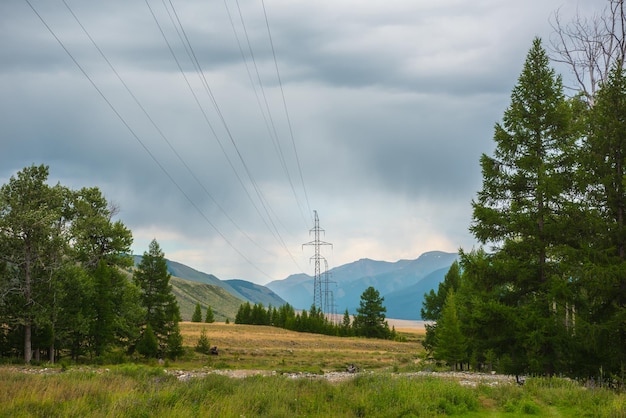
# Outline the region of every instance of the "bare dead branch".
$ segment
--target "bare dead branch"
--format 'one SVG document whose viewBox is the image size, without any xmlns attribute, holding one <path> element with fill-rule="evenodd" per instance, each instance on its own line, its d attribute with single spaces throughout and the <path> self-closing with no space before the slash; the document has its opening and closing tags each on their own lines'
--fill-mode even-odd
<svg viewBox="0 0 626 418">
<path fill-rule="evenodd" d="M 611 68 L 618 63 L 623 65 L 626 54 L 626 17 L 624 7 L 624 0 L 608 0 L 608 4 L 602 12 L 589 18 L 581 16 L 578 10 L 570 22 L 566 24 L 562 21 L 560 9 L 555 12 L 551 24 L 554 34 L 551 40 L 553 61 L 562 63 L 569 67 L 575 79 L 576 86 L 567 86 L 568 88 L 582 93 L 588 101 L 589 105 L 593 106 L 595 94 L 600 85 L 604 82 Z"/>
</svg>

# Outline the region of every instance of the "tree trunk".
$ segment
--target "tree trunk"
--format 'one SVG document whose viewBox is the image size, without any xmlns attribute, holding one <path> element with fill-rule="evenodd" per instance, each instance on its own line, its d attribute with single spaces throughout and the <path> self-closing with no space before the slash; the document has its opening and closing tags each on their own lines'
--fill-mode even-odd
<svg viewBox="0 0 626 418">
<path fill-rule="evenodd" d="M 32 324 L 28 323 L 24 325 L 24 361 L 27 365 L 31 362 L 32 356 L 32 352 L 31 329 L 31 325 Z"/>
<path fill-rule="evenodd" d="M 32 356 L 32 319 L 29 311 L 32 309 L 31 300 L 31 259 L 30 246 L 27 245 L 25 257 L 25 275 L 24 292 L 26 303 L 26 307 L 27 311 L 26 315 L 26 319 L 24 327 L 24 361 L 27 365 L 31 362 Z"/>
</svg>

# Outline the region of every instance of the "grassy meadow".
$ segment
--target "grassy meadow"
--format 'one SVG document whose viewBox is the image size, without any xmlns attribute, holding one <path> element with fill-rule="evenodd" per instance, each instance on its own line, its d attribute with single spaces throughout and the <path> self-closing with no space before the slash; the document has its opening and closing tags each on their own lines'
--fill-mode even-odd
<svg viewBox="0 0 626 418">
<path fill-rule="evenodd" d="M 373 370 L 402 367 L 410 369 L 415 367 L 423 350 L 420 340 L 423 335 L 412 330 L 397 331 L 408 341 L 404 342 L 374 339 L 333 337 L 306 333 L 300 333 L 273 327 L 216 323 L 209 324 L 185 322 L 181 327 L 184 346 L 195 347 L 203 328 L 205 330 L 211 346 L 218 346 L 219 356 L 204 356 L 197 353 L 178 362 L 181 366 L 190 367 L 201 365 L 218 368 L 274 370 L 280 372 L 308 372 L 321 373 L 331 371 L 344 371 L 349 364 L 356 364 L 360 369 Z"/>
<path fill-rule="evenodd" d="M 93 366 L 80 365 L 0 366 L 0 417 L 160 417 L 296 417 L 431 417 L 436 416 L 499 417 L 536 416 L 571 417 L 626 417 L 626 396 L 602 389 L 586 389 L 566 379 L 530 379 L 521 387 L 514 384 L 481 384 L 467 386 L 454 379 L 418 375 L 412 372 L 421 369 L 419 333 L 400 330 L 408 342 L 382 341 L 303 334 L 267 327 L 235 325 L 183 323 L 182 328 L 186 346 L 194 346 L 203 327 L 211 343 L 219 348 L 220 356 L 205 356 L 191 351 L 180 361 L 160 365 L 156 362 Z M 311 372 L 329 375 L 342 370 L 351 362 L 366 370 L 353 377 L 336 380 L 315 377 L 305 373 L 296 378 L 286 372 Z M 212 372 L 217 369 L 235 371 L 266 371 L 259 374 L 242 374 L 240 379 Z"/>
</svg>

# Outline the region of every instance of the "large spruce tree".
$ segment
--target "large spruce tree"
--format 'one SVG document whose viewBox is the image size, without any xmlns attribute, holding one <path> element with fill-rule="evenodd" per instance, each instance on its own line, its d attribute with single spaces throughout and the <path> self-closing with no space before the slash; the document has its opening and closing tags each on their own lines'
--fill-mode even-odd
<svg viewBox="0 0 626 418">
<path fill-rule="evenodd" d="M 582 189 L 586 196 L 581 202 L 585 209 L 579 227 L 584 235 L 581 245 L 575 248 L 572 262 L 577 298 L 571 322 L 575 320 L 580 346 L 579 360 L 581 368 L 591 374 L 600 369 L 623 376 L 626 359 L 626 74 L 621 63 L 617 63 L 599 89 L 589 116 L 589 132 L 583 144 L 581 156 Z"/>
<path fill-rule="evenodd" d="M 149 251 L 144 253 L 142 259 L 134 273 L 134 280 L 141 291 L 141 301 L 145 311 L 145 324 L 150 325 L 159 343 L 159 354 L 164 357 L 168 352 L 168 341 L 173 333 L 179 332 L 177 326 L 180 319 L 180 311 L 175 296 L 172 292 L 172 288 L 169 282 L 170 276 L 164 256 L 157 241 L 153 239 L 149 246 Z"/>
<path fill-rule="evenodd" d="M 385 339 L 390 337 L 391 332 L 385 319 L 386 307 L 383 305 L 384 299 L 374 287 L 370 286 L 362 293 L 359 307 L 353 321 L 353 328 L 355 335 L 371 338 L 381 338 Z"/>
<path fill-rule="evenodd" d="M 196 303 L 194 311 L 191 318 L 191 322 L 202 322 L 202 312 L 200 303 Z"/>
<path fill-rule="evenodd" d="M 507 331 L 514 336 L 515 347 L 511 347 L 511 357 L 516 369 L 545 373 L 557 372 L 568 342 L 562 319 L 556 318 L 568 303 L 567 278 L 559 268 L 560 248 L 567 239 L 569 223 L 567 219 L 573 193 L 572 174 L 576 144 L 576 133 L 573 128 L 571 104 L 564 96 L 561 79 L 549 66 L 549 59 L 539 39 L 535 39 L 527 57 L 521 74 L 511 96 L 511 104 L 505 112 L 502 123 L 496 124 L 494 138 L 496 145 L 493 157 L 483 154 L 480 161 L 483 175 L 483 186 L 473 203 L 473 220 L 470 230 L 482 244 L 489 244 L 495 252 L 497 274 L 493 277 L 503 289 L 498 302 L 502 310 L 514 310 L 515 321 Z"/>
<path fill-rule="evenodd" d="M 423 346 L 431 353 L 436 345 L 435 336 L 439 319 L 441 318 L 442 310 L 450 290 L 456 292 L 460 284 L 460 269 L 458 261 L 454 261 L 450 267 L 443 280 L 438 286 L 437 292 L 432 289 L 427 293 L 425 293 L 420 313 L 423 320 L 433 322 L 425 324 L 426 334 L 425 338 L 422 342 Z"/>
<path fill-rule="evenodd" d="M 435 358 L 446 361 L 456 371 L 457 365 L 464 362 L 467 358 L 467 349 L 466 338 L 461 330 L 461 323 L 459 318 L 454 289 L 449 288 L 440 316 L 437 323 L 437 331 L 434 338 L 436 343 L 434 353 Z"/>
</svg>

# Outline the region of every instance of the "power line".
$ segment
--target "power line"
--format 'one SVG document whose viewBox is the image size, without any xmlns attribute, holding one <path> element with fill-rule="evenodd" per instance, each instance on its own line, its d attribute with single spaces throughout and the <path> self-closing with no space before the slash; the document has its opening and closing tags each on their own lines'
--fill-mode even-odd
<svg viewBox="0 0 626 418">
<path fill-rule="evenodd" d="M 253 240 L 228 214 L 217 201 L 178 152 L 142 104 L 101 49 L 69 5 L 66 0 L 62 0 L 65 6 L 103 59 L 134 101 L 174 154 L 204 192 L 233 225 L 252 243 L 260 249 L 266 252 L 266 249 Z"/>
<path fill-rule="evenodd" d="M 65 45 L 34 7 L 29 0 L 24 0 L 43 24 L 90 83 L 113 112 L 152 159 L 181 193 L 185 198 L 196 210 L 201 216 L 224 240 L 227 244 L 254 268 L 266 277 L 272 279 L 272 277 L 261 269 L 233 245 L 223 233 L 212 223 L 172 176 L 145 144 L 111 102 L 75 58 Z"/>
<path fill-rule="evenodd" d="M 234 35 L 236 39 L 254 92 L 263 117 L 266 121 L 266 125 L 269 135 L 272 140 L 273 145 L 284 172 L 288 181 L 303 220 L 306 226 L 307 222 L 305 217 L 289 171 L 271 110 L 265 93 L 265 89 L 262 81 L 248 33 L 239 2 L 238 0 L 235 0 L 242 28 L 244 33 L 250 56 L 252 60 L 255 71 L 269 120 L 269 125 L 268 123 L 255 86 L 250 73 L 249 67 L 233 22 L 231 16 L 230 11 L 225 0 L 224 2 Z"/>
<path fill-rule="evenodd" d="M 265 198 L 240 151 L 206 78 L 189 39 L 176 11 L 171 1 L 169 2 L 176 19 L 177 25 L 172 19 L 172 24 L 175 26 L 180 39 L 183 43 L 187 52 L 206 91 L 209 96 L 236 153 L 252 185 L 273 229 L 268 225 L 258 208 L 254 203 L 238 174 L 237 177 L 248 195 L 253 205 L 270 231 L 288 254 L 295 264 L 299 267 L 295 258 L 286 245 L 276 225 L 270 212 L 274 213 L 274 217 L 278 219 L 271 207 Z M 197 97 L 194 92 L 164 32 L 147 0 L 145 1 L 169 49 L 186 81 L 189 88 L 194 96 Z M 236 172 L 235 166 L 231 163 L 231 168 Z M 228 159 L 228 157 L 223 147 L 221 148 Z M 197 99 L 198 106 L 202 107 Z M 180 26 L 180 32 L 177 30 Z"/>
<path fill-rule="evenodd" d="M 287 120 L 292 144 L 297 163 L 304 194 L 309 214 L 311 210 L 305 184 L 301 166 L 294 137 L 291 121 L 289 114 L 279 70 L 272 36 L 264 0 L 261 0 L 269 39 L 276 71 L 281 93 L 283 105 Z"/>
<path fill-rule="evenodd" d="M 187 35 L 171 0 L 169 2 L 178 25 L 174 23 L 173 17 L 164 0 L 163 4 L 205 88 L 230 140 L 268 218 L 263 216 L 235 167 L 192 87 L 148 0 L 146 4 L 161 33 L 168 47 L 210 130 L 217 141 L 228 162 L 253 206 L 269 230 L 290 256 L 296 265 L 299 265 L 287 247 L 273 219 L 280 220 L 263 194 L 250 170 L 239 149 L 213 94 Z M 227 238 L 208 218 L 140 138 L 127 121 L 84 69 L 30 1 L 25 1 L 91 84 L 102 98 L 151 158 L 208 224 L 245 260 L 265 276 L 272 278 L 264 272 L 230 242 Z M 260 248 L 258 244 L 247 235 L 216 201 L 208 190 L 178 152 L 141 103 L 94 40 L 68 4 L 63 0 L 65 6 L 129 94 L 171 150 L 207 195 L 226 216 L 232 224 L 244 234 L 249 240 Z M 280 159 L 301 212 L 302 211 L 297 194 L 289 173 L 272 118 L 272 126 L 275 134 Z M 270 118 L 271 114 L 264 91 L 250 42 L 246 31 L 246 37 Z M 277 62 L 265 9 L 263 5 L 266 22 L 278 77 L 280 84 Z M 281 83 L 281 91 L 283 98 L 283 105 L 288 116 L 283 88 Z M 295 152 L 295 143 L 290 121 L 289 126 Z M 298 165 L 303 186 L 303 178 L 299 160 Z M 243 18 L 239 9 L 241 19 L 245 29 Z M 308 205 L 308 197 L 304 188 L 305 195 Z M 267 223 L 266 219 L 270 222 L 272 227 Z"/>
<path fill-rule="evenodd" d="M 152 8 L 147 0 L 144 0 L 176 64 L 205 120 L 219 145 L 221 150 L 252 205 L 257 212 L 268 229 L 274 236 L 277 241 L 286 248 L 283 240 L 274 232 L 276 228 L 270 217 L 259 190 L 232 136 L 211 89 L 203 74 L 193 51 L 189 45 L 190 49 L 186 49 L 194 66 L 209 97 L 225 128 L 239 158 L 259 198 L 261 204 L 264 208 L 274 228 L 274 231 L 264 218 L 249 192 L 228 154 L 211 123 L 206 112 L 187 77 L 167 37 Z M 181 26 L 184 35 L 184 30 Z"/>
</svg>

